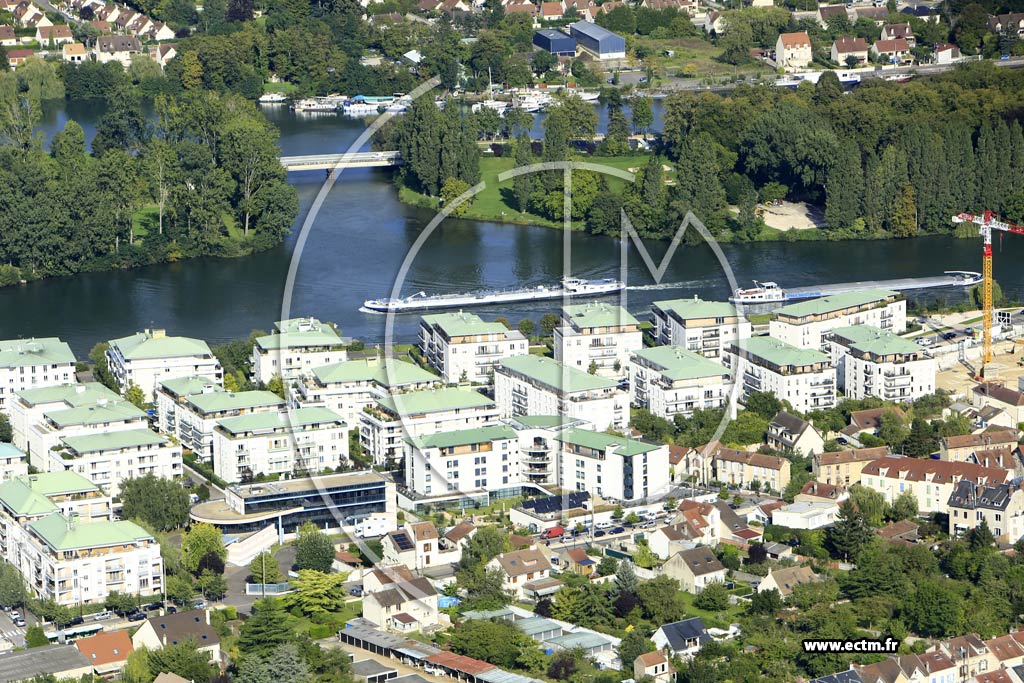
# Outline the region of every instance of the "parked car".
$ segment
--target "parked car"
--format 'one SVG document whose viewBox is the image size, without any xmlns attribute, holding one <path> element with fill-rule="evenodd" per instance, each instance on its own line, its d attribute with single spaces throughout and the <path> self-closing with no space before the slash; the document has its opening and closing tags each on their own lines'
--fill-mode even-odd
<svg viewBox="0 0 1024 683">
<path fill-rule="evenodd" d="M 624 526 L 616 526 L 610 530 L 611 535 L 612 534 L 617 534 L 625 532 L 626 530 Z"/>
<path fill-rule="evenodd" d="M 362 586 L 354 586 L 348 590 L 349 594 L 356 597 L 361 597 L 363 593 L 363 589 Z"/>
<path fill-rule="evenodd" d="M 93 615 L 92 618 L 97 621 L 107 620 L 113 617 L 115 615 L 109 611 L 103 611 Z"/>
<path fill-rule="evenodd" d="M 169 605 L 166 610 L 167 615 L 168 614 L 174 614 L 177 612 L 177 608 L 173 605 Z"/>
<path fill-rule="evenodd" d="M 25 621 L 22 617 L 18 617 L 14 619 L 13 618 L 13 622 L 16 627 L 23 628 L 27 625 Z"/>
<path fill-rule="evenodd" d="M 599 538 L 603 537 L 607 535 L 607 532 L 603 530 L 597 530 L 594 535 L 595 538 Z"/>
<path fill-rule="evenodd" d="M 202 599 L 195 601 L 192 606 L 193 609 L 203 609 L 207 607 L 207 602 Z"/>
<path fill-rule="evenodd" d="M 154 602 L 145 606 L 144 609 L 147 611 L 153 611 L 161 609 L 163 607 L 163 603 L 159 602 Z"/>
<path fill-rule="evenodd" d="M 956 333 L 954 332 L 946 332 L 941 334 L 941 336 L 943 340 L 951 340 L 956 338 Z"/>
<path fill-rule="evenodd" d="M 67 626 L 75 626 L 80 625 L 84 623 L 84 618 L 81 616 L 73 616 Z"/>
<path fill-rule="evenodd" d="M 615 525 L 609 521 L 603 521 L 595 524 L 595 528 L 601 530 L 605 530 L 613 527 Z"/>
<path fill-rule="evenodd" d="M 136 622 L 144 620 L 148 617 L 142 612 L 133 612 L 127 616 L 127 620 L 131 622 Z"/>
<path fill-rule="evenodd" d="M 565 529 L 560 526 L 556 526 L 546 530 L 541 536 L 544 539 L 549 539 L 547 540 L 555 539 L 561 537 L 565 533 Z"/>
</svg>

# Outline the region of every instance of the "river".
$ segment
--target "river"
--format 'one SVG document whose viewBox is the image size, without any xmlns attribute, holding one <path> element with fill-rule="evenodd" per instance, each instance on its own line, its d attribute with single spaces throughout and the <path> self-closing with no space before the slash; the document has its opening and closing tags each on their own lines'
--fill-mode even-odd
<svg viewBox="0 0 1024 683">
<path fill-rule="evenodd" d="M 170 334 L 196 336 L 215 343 L 247 335 L 252 329 L 269 329 L 278 316 L 295 233 L 280 248 L 239 259 L 199 259 L 132 270 L 84 274 L 0 290 L 0 338 L 59 335 L 82 357 L 94 343 L 152 327 L 165 328 Z M 313 225 L 298 270 L 291 309 L 293 315 L 310 315 L 337 323 L 344 334 L 371 343 L 382 342 L 385 316 L 359 312 L 362 300 L 389 295 L 401 263 L 433 213 L 400 204 L 386 171 L 345 170 L 327 197 Z M 936 275 L 945 270 L 980 270 L 980 242 L 927 236 L 909 240 L 834 242 L 790 242 L 723 245 L 724 251 L 738 281 L 775 280 L 783 286 Z M 413 263 L 401 293 L 461 291 L 558 282 L 562 267 L 562 233 L 545 228 L 448 219 L 428 238 Z M 673 287 L 628 290 L 628 309 L 643 316 L 653 300 L 684 297 L 724 298 L 728 294 L 728 282 L 709 248 L 680 247 L 661 281 Z M 332 116 L 298 118 L 284 107 L 274 107 L 267 114 L 280 128 L 283 155 L 343 152 L 362 131 L 362 123 Z M 612 238 L 572 234 L 572 274 L 591 277 L 618 276 L 619 244 Z M 1024 258 L 1024 240 L 1011 238 L 996 244 L 995 274 L 1007 294 L 1016 299 L 1024 298 L 1024 272 L 1012 265 Z M 49 138 L 70 117 L 80 122 L 90 138 L 103 106 L 93 103 L 64 103 L 46 110 L 40 130 Z M 324 179 L 323 172 L 290 173 L 303 207 L 295 227 L 300 225 Z M 506 315 L 514 322 L 526 316 L 535 320 L 558 304 L 549 302 L 477 309 L 482 316 Z M 641 259 L 632 250 L 627 276 L 631 286 L 649 286 L 653 281 Z M 406 313 L 395 320 L 398 340 L 414 340 L 418 316 Z M 957 300 L 965 295 L 961 289 L 914 292 L 911 296 Z M 647 244 L 657 263 L 667 244 Z"/>
</svg>

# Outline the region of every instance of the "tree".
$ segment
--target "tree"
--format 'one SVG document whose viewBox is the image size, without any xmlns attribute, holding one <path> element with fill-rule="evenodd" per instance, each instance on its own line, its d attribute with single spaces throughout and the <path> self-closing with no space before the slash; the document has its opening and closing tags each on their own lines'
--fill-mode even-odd
<svg viewBox="0 0 1024 683">
<path fill-rule="evenodd" d="M 19 607 L 24 605 L 27 597 L 25 583 L 20 573 L 10 564 L 3 562 L 0 566 L 0 605 L 8 607 Z"/>
<path fill-rule="evenodd" d="M 907 429 L 898 413 L 892 410 L 886 410 L 881 416 L 879 421 L 878 436 L 891 448 L 896 450 L 903 444 L 907 437 L 908 433 Z"/>
<path fill-rule="evenodd" d="M 221 532 L 214 526 L 204 523 L 198 523 L 192 525 L 182 541 L 182 562 L 184 567 L 194 575 L 198 575 L 204 567 L 213 561 L 219 561 L 222 567 L 227 555 L 222 538 Z"/>
<path fill-rule="evenodd" d="M 859 513 L 869 526 L 878 527 L 882 525 L 886 509 L 883 495 L 879 492 L 865 486 L 855 485 L 850 488 L 850 498 Z"/>
<path fill-rule="evenodd" d="M 520 332 L 527 338 L 531 337 L 535 331 L 535 322 L 529 318 L 520 320 L 517 327 Z"/>
<path fill-rule="evenodd" d="M 890 510 L 889 516 L 891 520 L 898 521 L 912 519 L 916 518 L 918 514 L 918 505 L 917 498 L 908 491 L 901 494 L 894 500 Z"/>
<path fill-rule="evenodd" d="M 639 581 L 634 570 L 632 562 L 627 559 L 620 562 L 615 573 L 615 579 L 610 591 L 610 595 L 613 599 L 625 594 L 636 594 Z"/>
<path fill-rule="evenodd" d="M 148 474 L 142 477 L 128 479 L 122 482 L 120 497 L 122 504 L 122 516 L 127 519 L 135 519 L 158 531 L 169 531 L 187 526 L 189 518 L 190 499 L 187 491 L 177 482 Z"/>
<path fill-rule="evenodd" d="M 917 208 L 914 187 L 907 182 L 900 190 L 892 209 L 892 234 L 896 237 L 911 237 L 917 234 L 918 227 Z"/>
<path fill-rule="evenodd" d="M 252 616 L 243 625 L 239 633 L 238 646 L 243 655 L 259 657 L 271 654 L 294 638 L 294 634 L 291 630 L 291 618 L 285 610 L 281 601 L 275 597 L 258 600 L 254 603 Z"/>
<path fill-rule="evenodd" d="M 227 594 L 227 581 L 221 573 L 212 571 L 211 569 L 204 569 L 196 580 L 196 586 L 205 599 L 219 600 Z"/>
<path fill-rule="evenodd" d="M 772 589 L 753 593 L 748 610 L 752 614 L 774 615 L 783 609 L 784 605 L 780 593 L 775 589 Z"/>
<path fill-rule="evenodd" d="M 479 620 L 465 620 L 452 631 L 450 643 L 453 652 L 487 662 L 503 668 L 515 668 L 523 657 L 523 651 L 527 649 L 537 649 L 536 642 L 527 636 L 511 622 Z"/>
<path fill-rule="evenodd" d="M 148 662 L 151 675 L 155 677 L 164 672 L 170 672 L 194 683 L 208 683 L 213 677 L 215 673 L 215 668 L 210 661 L 208 652 L 198 651 L 195 641 L 191 640 L 165 645 L 160 649 L 148 651 Z"/>
<path fill-rule="evenodd" d="M 13 432 L 9 416 L 5 414 L 0 414 L 0 442 L 7 443 L 11 443 L 13 439 Z"/>
<path fill-rule="evenodd" d="M 916 417 L 912 420 L 909 433 L 904 441 L 904 454 L 913 457 L 927 457 L 938 450 L 938 439 L 935 428 L 926 420 L 920 417 Z"/>
<path fill-rule="evenodd" d="M 167 577 L 166 582 L 166 595 L 168 599 L 180 605 L 184 605 L 190 603 L 196 592 L 195 587 L 190 577 L 186 574 L 172 574 Z"/>
<path fill-rule="evenodd" d="M 618 648 L 618 655 L 624 667 L 628 667 L 641 655 L 650 652 L 654 650 L 654 643 L 639 629 L 635 629 L 630 631 L 622 638 Z"/>
<path fill-rule="evenodd" d="M 653 123 L 653 114 L 650 99 L 642 97 L 634 97 L 630 99 L 631 121 L 634 131 L 645 134 Z"/>
<path fill-rule="evenodd" d="M 118 591 L 111 591 L 105 599 L 103 604 L 106 609 L 122 616 L 126 615 L 136 610 L 138 605 L 134 595 L 122 593 Z"/>
<path fill-rule="evenodd" d="M 540 320 L 540 328 L 543 335 L 547 337 L 552 336 L 554 331 L 560 325 L 560 319 L 555 313 L 545 313 Z"/>
<path fill-rule="evenodd" d="M 599 576 L 608 576 L 616 573 L 618 563 L 613 556 L 606 555 L 601 558 L 596 571 Z"/>
<path fill-rule="evenodd" d="M 301 570 L 312 570 L 325 573 L 331 570 L 335 554 L 334 545 L 329 536 L 321 531 L 311 522 L 307 522 L 298 529 L 296 540 L 294 542 L 296 549 L 295 565 Z"/>
<path fill-rule="evenodd" d="M 457 199 L 471 188 L 468 183 L 458 178 L 449 177 L 445 180 L 440 192 L 442 206 L 446 206 Z M 456 217 L 464 215 L 472 203 L 471 198 L 459 204 L 449 215 Z"/>
<path fill-rule="evenodd" d="M 708 584 L 704 588 L 697 596 L 694 601 L 694 606 L 700 609 L 711 611 L 723 611 L 727 609 L 729 605 L 729 594 L 723 582 L 714 581 Z"/>
<path fill-rule="evenodd" d="M 751 392 L 747 397 L 744 404 L 746 409 L 768 420 L 773 419 L 777 413 L 783 409 L 782 402 L 776 397 L 774 393 L 766 392 Z"/>
<path fill-rule="evenodd" d="M 874 534 L 861 513 L 855 507 L 851 498 L 841 504 L 834 526 L 827 530 L 827 541 L 834 557 L 841 558 L 847 561 L 856 559 L 860 553 L 874 539 Z"/>
<path fill-rule="evenodd" d="M 248 569 L 253 582 L 259 584 L 270 584 L 282 581 L 283 575 L 280 570 L 276 557 L 270 551 L 266 551 L 256 556 L 249 564 Z"/>
<path fill-rule="evenodd" d="M 965 607 L 963 598 L 953 582 L 929 579 L 917 584 L 916 588 L 904 602 L 902 615 L 908 627 L 914 632 L 926 637 L 942 637 L 963 633 L 965 626 Z"/>
<path fill-rule="evenodd" d="M 472 609 L 501 609 L 511 602 L 511 595 L 504 588 L 504 575 L 498 568 L 487 568 L 482 564 L 476 564 L 458 572 L 457 577 L 458 584 L 466 593 L 466 604 L 472 606 Z"/>
<path fill-rule="evenodd" d="M 298 608 L 304 615 L 313 615 L 339 611 L 343 604 L 346 596 L 344 585 L 348 575 L 344 573 L 326 573 L 310 570 L 299 570 L 298 578 L 292 579 L 291 584 L 295 590 L 284 597 L 284 605 L 289 608 Z"/>
<path fill-rule="evenodd" d="M 50 640 L 45 634 L 44 630 L 39 626 L 31 626 L 26 630 L 25 637 L 25 647 L 28 648 L 42 647 L 50 644 Z"/>
<path fill-rule="evenodd" d="M 243 658 L 238 670 L 239 680 L 249 683 L 307 683 L 311 680 L 309 667 L 299 651 L 298 645 L 294 643 L 287 643 L 269 653 L 259 656 L 248 656 Z"/>
<path fill-rule="evenodd" d="M 463 550 L 459 567 L 468 568 L 487 564 L 490 560 L 499 555 L 513 550 L 508 534 L 499 527 L 492 525 L 480 527 L 469 540 Z"/>
</svg>

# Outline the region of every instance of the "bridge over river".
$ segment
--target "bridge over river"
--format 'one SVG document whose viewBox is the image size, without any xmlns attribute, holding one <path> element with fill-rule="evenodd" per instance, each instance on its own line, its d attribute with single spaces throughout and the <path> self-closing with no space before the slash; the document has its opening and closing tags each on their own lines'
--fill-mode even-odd
<svg viewBox="0 0 1024 683">
<path fill-rule="evenodd" d="M 396 151 L 381 151 L 377 152 L 361 152 L 346 154 L 330 154 L 295 156 L 280 156 L 281 165 L 288 171 L 315 170 L 331 170 L 335 168 L 355 168 L 394 167 L 403 164 L 400 152 Z"/>
</svg>

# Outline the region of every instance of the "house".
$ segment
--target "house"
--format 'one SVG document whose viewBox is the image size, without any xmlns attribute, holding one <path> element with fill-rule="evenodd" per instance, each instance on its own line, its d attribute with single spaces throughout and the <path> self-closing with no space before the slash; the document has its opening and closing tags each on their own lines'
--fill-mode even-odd
<svg viewBox="0 0 1024 683">
<path fill-rule="evenodd" d="M 1021 665 L 1024 661 L 1024 634 L 1019 632 L 991 638 L 985 641 L 986 646 L 999 662 L 999 669 L 1005 672 L 1009 669 Z M 992 676 L 997 672 L 991 672 L 983 675 Z"/>
<path fill-rule="evenodd" d="M 198 651 L 208 653 L 212 661 L 219 663 L 221 659 L 220 650 L 220 637 L 216 629 L 210 625 L 210 609 L 196 609 L 151 618 L 142 623 L 132 637 L 132 644 L 135 649 L 144 647 L 151 650 L 161 649 L 165 646 L 192 641 L 195 645 Z"/>
<path fill-rule="evenodd" d="M 961 59 L 961 55 L 959 47 L 952 44 L 939 42 L 933 45 L 933 57 L 936 64 L 952 64 L 957 62 Z"/>
<path fill-rule="evenodd" d="M 593 22 L 598 10 L 598 6 L 591 0 L 565 0 L 564 3 L 567 15 L 572 11 L 576 11 L 576 16 L 584 21 Z"/>
<path fill-rule="evenodd" d="M 751 528 L 729 505 L 726 501 L 718 500 L 713 503 L 719 514 L 719 536 L 722 540 L 748 544 L 761 541 L 763 535 L 761 531 Z"/>
<path fill-rule="evenodd" d="M 106 676 L 119 673 L 133 650 L 132 642 L 126 630 L 100 632 L 95 635 L 79 639 L 74 642 L 75 647 L 87 658 L 92 665 L 94 674 L 98 676 Z"/>
<path fill-rule="evenodd" d="M 847 9 L 845 5 L 840 4 L 834 5 L 819 5 L 817 13 L 818 15 L 817 19 L 822 28 L 829 29 L 829 19 L 837 20 L 849 20 Z"/>
<path fill-rule="evenodd" d="M 792 415 L 785 411 L 779 411 L 769 424 L 766 438 L 768 446 L 775 450 L 784 451 L 790 451 L 806 456 L 811 456 L 824 450 L 824 439 L 818 430 L 809 422 Z"/>
<path fill-rule="evenodd" d="M 345 341 L 341 338 L 335 325 L 311 318 L 297 318 L 275 322 L 273 334 L 256 337 L 252 353 L 252 380 L 257 383 L 268 384 L 275 376 L 287 382 L 309 372 L 312 368 L 348 360 Z"/>
<path fill-rule="evenodd" d="M 83 44 L 76 42 L 67 43 L 62 46 L 62 57 L 63 61 L 75 64 L 80 64 L 88 59 L 88 52 Z"/>
<path fill-rule="evenodd" d="M 148 402 L 154 399 L 157 382 L 180 377 L 199 376 L 210 378 L 217 386 L 223 383 L 223 372 L 219 362 L 205 341 L 193 338 L 167 336 L 163 329 L 148 329 L 130 336 L 111 340 L 105 355 L 111 372 L 125 393 L 133 384 L 141 389 Z M 122 62 L 126 67 L 130 62 L 131 55 L 138 54 L 140 50 L 138 38 L 131 36 L 102 36 L 97 39 L 97 57 L 99 62 L 121 61 L 121 57 L 127 55 L 127 62 Z"/>
<path fill-rule="evenodd" d="M 865 18 L 870 20 L 878 26 L 882 25 L 888 20 L 889 13 L 886 7 L 873 7 L 859 7 L 855 9 L 856 19 Z"/>
<path fill-rule="evenodd" d="M 889 402 L 908 402 L 935 392 L 936 380 L 936 361 L 915 342 L 901 337 L 889 331 L 866 325 L 834 328 L 826 336 L 829 352 L 836 367 L 839 387 L 847 397 L 854 399 L 877 397 Z"/>
<path fill-rule="evenodd" d="M 887 406 L 879 408 L 853 411 L 850 418 L 850 424 L 841 431 L 844 435 L 853 437 L 866 432 L 877 435 L 878 430 L 882 423 L 882 416 L 891 413 L 901 420 L 905 420 L 906 414 L 898 406 Z"/>
<path fill-rule="evenodd" d="M 402 633 L 418 631 L 436 626 L 439 622 L 438 609 L 438 592 L 427 578 L 414 576 L 408 568 L 400 565 L 392 567 L 375 569 L 364 577 L 363 617 L 381 628 Z"/>
<path fill-rule="evenodd" d="M 712 359 L 717 359 L 723 356 L 730 343 L 750 337 L 752 332 L 751 323 L 739 313 L 732 303 L 704 301 L 696 297 L 692 299 L 682 299 L 653 302 L 651 309 L 655 326 L 654 335 L 659 345 L 677 346 Z"/>
<path fill-rule="evenodd" d="M 494 396 L 501 417 L 508 418 L 523 415 L 556 415 L 589 421 L 598 432 L 609 429 L 624 430 L 629 418 L 629 395 L 618 387 L 615 380 L 590 374 L 585 371 L 549 358 L 533 355 L 519 355 L 500 360 L 494 371 Z"/>
<path fill-rule="evenodd" d="M 523 586 L 532 582 L 549 578 L 551 570 L 551 564 L 547 557 L 537 548 L 528 548 L 501 554 L 491 560 L 487 565 L 487 569 L 496 569 L 500 571 L 503 577 L 503 588 L 511 593 L 515 599 L 523 599 L 527 596 Z"/>
<path fill-rule="evenodd" d="M 883 40 L 905 39 L 910 48 L 916 47 L 916 39 L 909 23 L 901 23 L 897 24 L 887 24 L 883 26 L 880 38 Z"/>
<path fill-rule="evenodd" d="M 98 38 L 94 52 L 97 62 L 106 63 L 112 61 L 117 61 L 127 68 L 131 63 L 133 56 L 141 52 L 141 45 L 139 40 L 136 36 L 113 35 L 105 35 Z M 196 368 L 196 371 L 187 374 L 206 374 L 200 371 L 207 368 Z M 155 330 L 148 334 L 152 337 L 157 333 L 162 333 L 162 330 Z M 219 375 L 220 371 L 218 363 L 215 375 Z M 173 349 L 177 351 L 182 349 Z"/>
<path fill-rule="evenodd" d="M 36 31 L 35 38 L 38 43 L 43 46 L 56 46 L 75 41 L 70 28 L 68 25 L 55 25 L 51 26 L 39 26 Z"/>
<path fill-rule="evenodd" d="M 451 546 L 458 546 L 464 548 L 466 543 L 475 535 L 476 531 L 475 525 L 468 521 L 462 521 L 444 533 L 444 537 Z"/>
<path fill-rule="evenodd" d="M 23 476 L 28 474 L 28 460 L 27 456 L 23 451 L 11 444 L 0 442 L 0 481 L 7 481 L 17 477 Z"/>
<path fill-rule="evenodd" d="M 678 552 L 662 565 L 661 570 L 662 574 L 678 581 L 682 590 L 695 594 L 702 592 L 709 584 L 716 582 L 724 583 L 727 571 L 709 547 L 702 546 Z"/>
<path fill-rule="evenodd" d="M 720 539 L 721 525 L 720 513 L 714 505 L 685 499 L 679 506 L 678 513 L 669 524 L 655 529 L 649 536 L 649 545 L 653 553 L 660 558 L 665 559 L 669 558 L 679 551 L 687 549 L 696 544 L 700 544 L 714 547 L 718 545 Z"/>
<path fill-rule="evenodd" d="M 635 351 L 630 355 L 628 366 L 630 399 L 634 406 L 645 409 L 655 415 L 671 420 L 676 415 L 691 417 L 694 411 L 725 407 L 732 385 L 728 371 L 719 363 L 679 346 L 668 345 L 651 347 Z"/>
<path fill-rule="evenodd" d="M 917 5 L 908 5 L 900 9 L 899 13 L 909 17 L 916 17 L 926 22 L 938 23 L 941 19 L 940 13 L 933 7 L 922 4 Z"/>
<path fill-rule="evenodd" d="M 783 598 L 789 597 L 796 586 L 821 581 L 820 577 L 815 574 L 809 566 L 796 566 L 798 567 L 778 568 L 774 569 L 757 585 L 757 592 L 765 592 L 769 590 L 777 590 Z"/>
<path fill-rule="evenodd" d="M 865 64 L 868 58 L 868 47 L 866 42 L 863 38 L 857 37 L 842 36 L 835 40 L 832 45 L 830 53 L 831 61 L 842 66 L 851 66 L 851 57 L 855 66 Z"/>
<path fill-rule="evenodd" d="M 805 31 L 790 33 L 783 33 L 779 35 L 776 44 L 776 63 L 778 67 L 788 71 L 794 71 L 807 68 L 813 59 L 813 52 L 810 37 Z"/>
<path fill-rule="evenodd" d="M 1000 383 L 993 382 L 979 383 L 972 388 L 972 404 L 976 409 L 995 408 L 1006 411 L 1010 418 L 1011 424 L 1015 426 L 1024 421 L 1024 393 L 1010 388 Z"/>
<path fill-rule="evenodd" d="M 875 533 L 884 540 L 892 542 L 917 543 L 918 537 L 919 525 L 915 522 L 911 520 L 903 520 L 896 522 L 891 522 L 880 529 L 876 529 Z"/>
<path fill-rule="evenodd" d="M 939 442 L 940 447 L 939 456 L 941 460 L 953 462 L 978 462 L 977 453 L 997 449 L 1012 449 L 1017 447 L 1018 438 L 1015 430 L 995 430 L 974 434 L 942 437 Z"/>
<path fill-rule="evenodd" d="M 626 377 L 631 352 L 644 348 L 639 322 L 622 307 L 603 302 L 593 302 L 584 304 L 564 306 L 561 312 L 560 323 L 553 331 L 554 358 L 568 366 L 605 376 L 620 379 Z"/>
<path fill-rule="evenodd" d="M 363 563 L 360 557 L 346 551 L 338 550 L 335 555 L 332 565 L 332 571 L 342 573 L 350 573 L 359 571 L 363 568 Z"/>
<path fill-rule="evenodd" d="M 656 650 L 668 653 L 675 656 L 688 657 L 697 653 L 705 643 L 712 640 L 699 616 L 663 625 L 656 630 L 651 639 L 654 643 Z"/>
<path fill-rule="evenodd" d="M 7 397 L 13 397 L 17 392 L 35 388 L 73 384 L 75 380 L 75 357 L 69 346 L 58 338 L 31 338 L 0 341 L 0 412 L 10 415 L 10 402 Z M 10 66 L 16 68 L 35 53 L 31 50 L 8 50 L 7 55 Z"/>
<path fill-rule="evenodd" d="M 545 21 L 556 21 L 561 19 L 564 13 L 565 8 L 562 2 L 540 2 L 540 18 Z"/>
<path fill-rule="evenodd" d="M 162 67 L 166 67 L 167 64 L 177 56 L 176 44 L 172 43 L 161 43 L 163 44 L 150 45 L 148 51 L 149 56 Z"/>
<path fill-rule="evenodd" d="M 112 28 L 110 22 L 106 21 L 98 20 L 93 20 L 89 22 L 87 22 L 95 28 L 96 28 L 100 35 L 106 35 L 112 33 Z"/>
<path fill-rule="evenodd" d="M 742 381 L 741 390 L 743 401 L 753 392 L 772 393 L 779 398 L 788 401 L 794 410 L 801 412 L 833 408 L 836 402 L 836 370 L 827 355 L 815 349 L 798 347 L 770 336 L 745 339 L 731 344 L 723 361 L 737 381 Z"/>
<path fill-rule="evenodd" d="M 871 488 L 883 494 L 885 501 L 890 504 L 902 494 L 908 493 L 917 499 L 919 513 L 925 515 L 937 512 L 946 514 L 949 501 L 958 482 L 964 479 L 979 485 L 992 486 L 1009 482 L 1013 474 L 1005 469 L 986 467 L 970 463 L 920 459 L 895 456 L 888 456 L 867 464 L 862 470 L 861 485 Z"/>
<path fill-rule="evenodd" d="M 998 543 L 1005 544 L 1013 544 L 1024 536 L 1024 491 L 1017 486 L 1003 483 L 987 485 L 976 484 L 969 480 L 959 480 L 955 486 L 948 502 L 948 526 L 950 536 L 962 535 L 976 528 L 985 522 Z"/>
<path fill-rule="evenodd" d="M 989 17 L 988 26 L 989 30 L 997 34 L 1009 33 L 1011 35 L 1015 34 L 1019 37 L 1024 37 L 1024 13 L 1018 12 L 1014 13 L 1003 14 Z"/>
<path fill-rule="evenodd" d="M 838 504 L 833 501 L 817 501 L 813 502 L 801 501 L 785 505 L 773 511 L 772 516 L 772 524 L 789 528 L 806 530 L 823 528 L 834 524 L 839 510 Z"/>
<path fill-rule="evenodd" d="M 675 668 L 671 664 L 666 653 L 659 651 L 640 654 L 634 661 L 633 666 L 634 680 L 645 678 L 651 679 L 656 683 L 671 683 L 674 679 Z"/>
<path fill-rule="evenodd" d="M 584 548 L 570 548 L 563 551 L 564 563 L 564 569 L 583 576 L 589 576 L 595 572 L 598 561 L 589 555 Z"/>
<path fill-rule="evenodd" d="M 790 479 L 790 462 L 786 458 L 759 453 L 742 451 L 724 447 L 719 447 L 714 455 L 713 464 L 716 479 L 728 485 L 744 489 L 752 489 L 755 485 L 761 490 L 784 491 Z"/>
<path fill-rule="evenodd" d="M 17 45 L 18 40 L 13 28 L 6 25 L 0 25 L 0 46 L 9 47 Z"/>
<path fill-rule="evenodd" d="M 998 660 L 977 633 L 964 635 L 941 641 L 931 648 L 928 652 L 938 652 L 947 656 L 957 663 L 958 667 L 957 677 L 961 680 L 999 669 Z"/>
<path fill-rule="evenodd" d="M 509 4 L 504 8 L 506 15 L 516 13 L 524 13 L 532 18 L 536 18 L 539 12 L 537 5 L 531 2 L 522 2 L 524 3 Z"/>
<path fill-rule="evenodd" d="M 175 32 L 166 24 L 162 22 L 153 20 L 143 34 L 148 40 L 157 41 L 166 41 L 176 38 Z"/>
<path fill-rule="evenodd" d="M 824 502 L 839 503 L 845 500 L 849 497 L 849 492 L 844 486 L 838 485 L 834 485 L 817 481 L 809 481 L 802 487 L 800 492 L 794 498 L 794 502 Z"/>
<path fill-rule="evenodd" d="M 871 53 L 878 61 L 893 64 L 909 64 L 913 62 L 913 56 L 910 51 L 910 46 L 905 38 L 896 38 L 896 39 L 876 41 L 871 47 Z"/>
<path fill-rule="evenodd" d="M 867 325 L 900 334 L 906 329 L 906 302 L 898 292 L 880 289 L 862 291 L 831 295 L 816 299 L 789 304 L 778 309 L 769 322 L 769 336 L 800 348 L 828 351 L 826 335 L 834 329 L 859 325 Z"/>
<path fill-rule="evenodd" d="M 447 540 L 442 540 L 435 525 L 430 521 L 409 524 L 384 536 L 381 540 L 382 546 L 382 561 L 385 566 L 400 565 L 414 571 L 421 571 L 432 567 L 443 566 L 459 561 L 461 557 L 461 546 L 449 547 Z"/>
<path fill-rule="evenodd" d="M 487 322 L 474 314 L 459 311 L 422 316 L 420 324 L 419 345 L 427 361 L 448 384 L 470 383 L 490 384 L 495 367 L 501 359 L 528 353 L 528 341 L 519 330 L 509 330 L 501 322 Z"/>
</svg>

